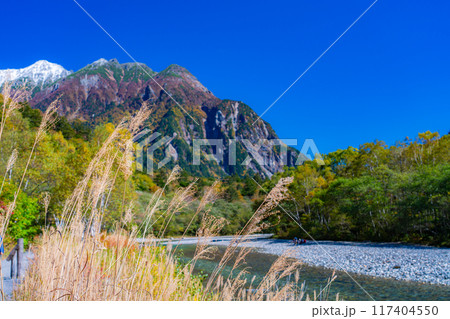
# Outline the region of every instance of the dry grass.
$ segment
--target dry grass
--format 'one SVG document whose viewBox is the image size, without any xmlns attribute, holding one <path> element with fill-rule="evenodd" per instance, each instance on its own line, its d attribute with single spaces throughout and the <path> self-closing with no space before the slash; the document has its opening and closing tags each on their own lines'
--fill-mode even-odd
<svg viewBox="0 0 450 319">
<path fill-rule="evenodd" d="M 23 282 L 15 293 L 15 299 L 20 300 L 166 300 L 198 300 L 202 298 L 201 283 L 185 276 L 176 266 L 174 262 L 164 249 L 153 246 L 148 246 L 138 250 L 131 240 L 121 235 L 119 241 L 108 242 L 112 244 L 119 243 L 120 250 L 113 246 L 109 248 L 104 248 L 103 244 L 94 237 L 83 238 L 82 224 L 77 227 L 73 224 L 73 229 L 62 238 L 60 232 L 45 232 L 42 238 L 42 243 L 35 248 L 36 257 Z"/>
<path fill-rule="evenodd" d="M 267 228 L 266 219 L 277 213 L 276 206 L 287 197 L 287 187 L 292 180 L 288 178 L 280 180 L 242 230 L 234 238 L 207 282 L 203 283 L 192 273 L 198 259 L 210 258 L 215 251 L 209 244 L 214 236 L 218 235 L 226 221 L 210 215 L 207 206 L 219 197 L 217 183 L 206 190 L 191 221 L 186 227 L 187 232 L 195 217 L 202 216 L 202 223 L 198 232 L 199 240 L 194 258 L 185 265 L 178 264 L 175 255 L 178 248 L 162 247 L 154 239 L 163 237 L 174 215 L 194 200 L 195 182 L 185 188 L 176 190 L 172 199 L 165 210 L 161 211 L 163 193 L 168 184 L 176 180 L 181 170 L 177 166 L 170 175 L 165 186 L 154 194 L 147 207 L 145 219 L 140 229 L 127 230 L 133 218 L 133 203 L 122 202 L 124 209 L 121 219 L 117 221 L 115 233 L 105 235 L 99 232 L 106 206 L 120 174 L 126 181 L 132 174 L 133 137 L 150 113 L 149 105 L 144 105 L 135 117 L 123 120 L 108 137 L 90 163 L 85 174 L 64 206 L 62 217 L 65 224 L 56 229 L 45 229 L 38 243 L 32 247 L 35 256 L 23 280 L 14 293 L 15 300 L 204 300 L 294 300 L 309 299 L 304 293 L 304 287 L 298 288 L 299 276 L 297 270 L 299 264 L 286 256 L 280 257 L 272 266 L 260 284 L 255 286 L 244 279 L 247 269 L 242 267 L 249 249 L 238 249 L 239 244 L 247 240 L 248 236 Z M 53 123 L 54 116 L 59 102 L 55 101 L 46 111 L 29 155 L 28 164 L 36 146 Z M 14 198 L 0 226 L 0 232 L 4 234 L 27 170 L 27 163 Z M 149 233 L 156 220 L 163 218 L 163 226 L 158 234 Z M 147 245 L 140 247 L 137 242 L 138 232 L 147 238 Z M 224 267 L 231 264 L 232 270 L 228 276 L 222 275 Z M 296 279 L 280 286 L 279 281 L 292 276 Z M 45 194 L 44 205 L 47 212 L 50 195 Z M 10 112 L 4 108 L 4 114 Z"/>
</svg>

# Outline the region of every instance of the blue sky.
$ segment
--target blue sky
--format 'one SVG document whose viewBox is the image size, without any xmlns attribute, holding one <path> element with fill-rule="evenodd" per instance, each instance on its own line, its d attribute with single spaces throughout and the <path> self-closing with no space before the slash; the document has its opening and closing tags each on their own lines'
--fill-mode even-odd
<svg viewBox="0 0 450 319">
<path fill-rule="evenodd" d="M 322 153 L 379 139 L 391 143 L 427 130 L 447 134 L 450 129 L 450 1 L 404 0 L 380 0 L 263 118 L 271 124 L 281 138 L 297 138 L 301 147 L 304 138 L 313 138 Z M 243 101 L 260 114 L 371 4 L 374 0 L 215 1 L 161 1 L 129 0 L 125 1 L 79 0 L 82 5 L 139 61 L 158 71 L 173 63 L 186 67 L 218 97 Z M 100 58 L 116 58 L 121 62 L 130 62 L 129 58 L 71 0 L 29 1 L 8 1 L 2 5 L 2 48 L 0 52 L 0 69 L 26 67 L 41 58 L 63 65 L 68 70 L 76 70 Z"/>
</svg>

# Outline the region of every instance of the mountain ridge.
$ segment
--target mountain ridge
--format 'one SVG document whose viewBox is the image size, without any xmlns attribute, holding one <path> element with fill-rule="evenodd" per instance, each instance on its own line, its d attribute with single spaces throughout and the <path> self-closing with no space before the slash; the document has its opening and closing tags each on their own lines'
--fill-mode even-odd
<svg viewBox="0 0 450 319">
<path fill-rule="evenodd" d="M 57 75 L 47 74 L 48 81 L 33 89 L 29 102 L 32 107 L 44 110 L 58 96 L 61 102 L 59 113 L 71 120 L 77 119 L 94 125 L 105 122 L 117 122 L 125 115 L 134 113 L 145 101 L 154 106 L 154 111 L 145 126 L 152 132 L 157 132 L 164 136 L 171 136 L 165 147 L 166 151 L 158 150 L 153 154 L 155 162 L 160 162 L 169 155 L 171 161 L 168 168 L 176 163 L 193 174 L 212 176 L 223 176 L 233 174 L 241 175 L 254 173 L 267 177 L 282 170 L 285 165 L 293 166 L 299 154 L 297 150 L 289 148 L 287 154 L 281 153 L 281 146 L 276 145 L 278 137 L 270 124 L 262 120 L 255 122 L 259 116 L 247 105 L 242 102 L 218 98 L 184 67 L 172 64 L 160 72 L 156 72 L 143 63 L 120 63 L 115 59 L 100 59 L 76 71 L 60 77 L 62 66 L 54 67 Z M 188 159 L 193 159 L 193 143 L 194 139 L 221 140 L 223 145 L 220 152 L 216 152 L 212 160 L 202 159 L 201 165 L 191 165 Z M 214 147 L 210 145 L 201 150 L 202 154 L 213 153 Z M 241 165 L 248 156 L 254 159 L 245 165 Z M 234 164 L 233 155 L 238 164 Z M 52 81 L 54 77 L 58 77 L 56 81 Z"/>
</svg>

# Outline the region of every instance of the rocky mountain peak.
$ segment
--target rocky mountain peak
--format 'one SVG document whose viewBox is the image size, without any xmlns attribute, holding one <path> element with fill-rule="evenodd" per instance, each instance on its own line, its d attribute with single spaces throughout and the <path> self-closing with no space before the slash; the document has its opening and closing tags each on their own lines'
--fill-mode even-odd
<svg viewBox="0 0 450 319">
<path fill-rule="evenodd" d="M 105 58 L 101 58 L 97 60 L 90 64 L 90 65 L 95 66 L 100 66 L 104 65 L 108 63 L 108 60 L 104 59 Z"/>
<path fill-rule="evenodd" d="M 151 70 L 148 66 L 143 63 L 139 63 L 131 62 L 120 64 L 118 60 L 116 59 L 107 60 L 103 58 L 101 58 L 88 65 L 76 72 L 76 73 L 80 74 L 86 72 L 91 73 L 98 69 L 106 69 L 115 70 L 121 72 L 121 70 L 128 71 L 132 70 L 133 71 L 137 71 L 141 70 L 143 73 L 148 72 L 153 75 L 155 72 Z"/>
<path fill-rule="evenodd" d="M 158 74 L 162 76 L 182 76 L 186 74 L 192 75 L 187 69 L 183 67 L 176 64 L 172 64 L 167 67 L 167 68 L 160 72 Z"/>
<path fill-rule="evenodd" d="M 157 74 L 157 78 L 162 79 L 165 81 L 184 82 L 189 84 L 193 89 L 201 91 L 204 93 L 212 94 L 206 87 L 202 85 L 198 79 L 194 76 L 185 68 L 176 64 L 172 64 L 165 69 Z"/>
</svg>

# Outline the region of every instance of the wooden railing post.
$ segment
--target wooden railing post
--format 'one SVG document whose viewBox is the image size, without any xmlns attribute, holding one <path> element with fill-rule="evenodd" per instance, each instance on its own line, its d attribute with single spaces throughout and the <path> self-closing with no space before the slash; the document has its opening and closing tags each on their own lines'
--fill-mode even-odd
<svg viewBox="0 0 450 319">
<path fill-rule="evenodd" d="M 16 245 L 11 251 L 6 260 L 11 262 L 10 276 L 13 278 L 15 277 L 20 278 L 22 275 L 22 267 L 23 259 L 24 243 L 23 238 L 19 238 Z M 14 258 L 16 254 L 17 258 L 17 271 L 16 273 L 16 268 L 14 266 Z"/>
<path fill-rule="evenodd" d="M 22 266 L 23 260 L 24 244 L 24 240 L 23 238 L 19 238 L 17 241 L 18 248 L 17 255 L 17 278 L 21 278 L 22 276 Z"/>
<path fill-rule="evenodd" d="M 9 261 L 11 261 L 10 276 L 12 278 L 16 277 L 15 276 L 15 272 L 14 261 L 14 255 L 13 258 Z"/>
</svg>

